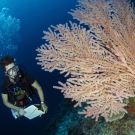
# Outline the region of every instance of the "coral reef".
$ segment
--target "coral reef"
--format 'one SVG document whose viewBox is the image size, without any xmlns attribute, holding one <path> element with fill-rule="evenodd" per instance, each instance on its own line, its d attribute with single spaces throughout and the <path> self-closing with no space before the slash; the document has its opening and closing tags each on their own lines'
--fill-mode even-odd
<svg viewBox="0 0 135 135">
<path fill-rule="evenodd" d="M 127 105 L 124 100 L 135 96 L 134 92 L 135 82 L 135 17 L 134 8 L 133 4 L 130 4 L 130 1 L 124 0 L 78 0 L 79 4 L 77 9 L 70 12 L 68 12 L 84 26 L 74 23 L 70 22 L 71 27 L 66 24 L 64 25 L 60 24 L 56 26 L 51 26 L 48 31 L 44 31 L 45 36 L 43 38 L 47 43 L 36 50 L 40 53 L 36 59 L 40 61 L 37 63 L 41 65 L 43 70 L 51 72 L 55 70 L 60 70 L 60 73 L 66 73 L 65 77 L 70 76 L 67 80 L 66 85 L 59 81 L 60 86 L 55 86 L 53 87 L 62 91 L 65 98 L 70 98 L 74 101 L 76 101 L 75 107 L 80 106 L 81 108 L 82 103 L 86 103 L 83 111 L 79 112 L 79 114 L 83 114 L 87 117 L 91 117 L 96 119 L 97 122 L 100 116 L 104 117 L 106 121 L 113 120 L 121 119 L 127 111 L 125 108 Z"/>
</svg>

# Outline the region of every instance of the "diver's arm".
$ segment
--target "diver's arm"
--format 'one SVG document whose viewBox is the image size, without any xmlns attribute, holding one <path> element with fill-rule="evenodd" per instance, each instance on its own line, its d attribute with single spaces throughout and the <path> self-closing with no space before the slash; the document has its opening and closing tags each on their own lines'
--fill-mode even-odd
<svg viewBox="0 0 135 135">
<path fill-rule="evenodd" d="M 44 115 L 48 110 L 48 108 L 44 100 L 44 96 L 43 91 L 41 87 L 36 80 L 32 85 L 35 89 L 37 89 L 38 94 L 40 99 L 42 108 L 44 112 Z M 42 104 L 42 102 L 43 102 L 43 103 Z"/>
<path fill-rule="evenodd" d="M 37 89 L 38 94 L 41 102 L 44 102 L 44 95 L 43 91 L 41 87 L 38 83 L 37 81 L 33 81 L 35 82 L 31 85 L 36 89 Z"/>
<path fill-rule="evenodd" d="M 15 106 L 9 102 L 8 101 L 8 94 L 1 94 L 2 96 L 3 104 L 8 107 L 8 108 L 13 109 L 17 111 L 18 111 L 19 107 Z"/>
<path fill-rule="evenodd" d="M 17 111 L 19 111 L 17 112 L 21 115 L 24 115 L 25 111 L 21 108 L 20 110 L 20 107 L 15 106 L 9 102 L 8 101 L 8 94 L 1 94 L 2 96 L 2 98 L 4 105 L 11 109 L 13 109 Z"/>
</svg>

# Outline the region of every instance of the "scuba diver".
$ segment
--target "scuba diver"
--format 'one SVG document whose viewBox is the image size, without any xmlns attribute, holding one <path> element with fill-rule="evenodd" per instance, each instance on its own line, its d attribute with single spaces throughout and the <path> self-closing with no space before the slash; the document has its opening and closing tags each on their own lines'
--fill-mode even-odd
<svg viewBox="0 0 135 135">
<path fill-rule="evenodd" d="M 40 106 L 42 111 L 45 113 L 43 114 L 47 113 L 48 109 L 48 108 L 45 102 L 44 97 L 43 91 L 41 87 L 37 81 L 30 75 L 24 72 L 19 66 L 19 64 L 16 64 L 13 57 L 9 55 L 5 56 L 0 59 L 0 64 L 4 72 L 4 78 L 1 87 L 1 93 L 3 102 L 6 107 L 10 108 L 12 113 L 15 118 L 17 118 L 24 115 L 25 113 L 24 108 L 26 108 L 30 102 L 31 101 L 33 100 L 33 97 L 35 89 L 36 89 L 40 100 L 41 106 Z"/>
</svg>

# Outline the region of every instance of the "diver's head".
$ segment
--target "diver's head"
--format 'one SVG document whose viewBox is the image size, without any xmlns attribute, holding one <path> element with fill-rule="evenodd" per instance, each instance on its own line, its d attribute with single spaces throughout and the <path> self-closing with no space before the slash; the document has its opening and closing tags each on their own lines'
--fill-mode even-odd
<svg viewBox="0 0 135 135">
<path fill-rule="evenodd" d="M 12 56 L 8 55 L 6 56 L 2 58 L 1 57 L 0 64 L 1 65 L 3 70 L 4 70 L 5 75 L 9 77 L 9 78 L 12 82 L 16 82 L 19 81 L 19 80 L 21 76 L 20 74 L 18 65 L 15 64 L 14 59 Z"/>
<path fill-rule="evenodd" d="M 17 65 L 14 64 L 16 63 L 12 63 L 6 66 L 5 67 L 5 75 L 9 76 L 9 77 L 13 78 L 18 74 L 16 73 L 20 70 L 19 69 Z"/>
</svg>

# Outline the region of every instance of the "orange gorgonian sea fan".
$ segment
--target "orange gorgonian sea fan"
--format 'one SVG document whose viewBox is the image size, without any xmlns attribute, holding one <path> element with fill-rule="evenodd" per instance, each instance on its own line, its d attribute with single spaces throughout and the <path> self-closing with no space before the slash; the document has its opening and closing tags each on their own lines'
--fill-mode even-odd
<svg viewBox="0 0 135 135">
<path fill-rule="evenodd" d="M 59 73 L 66 73 L 65 77 L 66 76 L 71 75 L 71 78 L 67 79 L 66 85 L 61 82 L 57 82 L 62 86 L 53 86 L 62 91 L 65 98 L 71 98 L 76 101 L 76 106 L 81 106 L 82 102 L 86 102 L 87 105 L 82 112 L 79 112 L 79 114 L 85 114 L 85 117 L 92 116 L 92 118 L 96 118 L 96 122 L 101 114 L 104 118 L 108 121 L 112 119 L 115 120 L 118 114 L 119 118 L 123 117 L 125 113 L 127 113 L 126 109 L 124 108 L 127 104 L 122 101 L 126 98 L 134 97 L 135 83 L 135 16 L 133 6 L 126 0 L 110 0 L 106 2 L 105 0 L 78 0 L 79 4 L 77 9 L 70 12 L 73 17 L 83 23 L 89 26 L 89 30 L 75 23 L 70 22 L 70 28 L 67 24 L 63 25 L 51 26 L 53 28 L 48 31 L 44 31 L 45 36 L 42 38 L 49 42 L 36 50 L 39 52 L 37 59 L 40 61 L 37 63 L 41 65 L 43 70 L 51 72 L 56 69 L 61 71 Z"/>
</svg>

